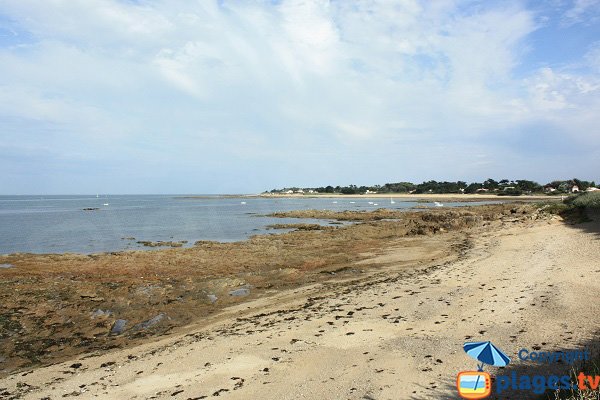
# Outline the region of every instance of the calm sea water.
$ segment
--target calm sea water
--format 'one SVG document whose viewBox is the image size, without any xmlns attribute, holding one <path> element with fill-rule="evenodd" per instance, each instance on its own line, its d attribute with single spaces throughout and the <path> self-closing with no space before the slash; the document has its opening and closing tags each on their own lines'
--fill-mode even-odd
<svg viewBox="0 0 600 400">
<path fill-rule="evenodd" d="M 198 240 L 231 241 L 243 240 L 254 234 L 269 232 L 265 226 L 270 224 L 292 222 L 315 222 L 310 220 L 272 218 L 261 216 L 272 212 L 305 209 L 356 210 L 373 210 L 381 207 L 403 209 L 412 208 L 419 203 L 396 200 L 392 205 L 389 199 L 359 198 L 221 198 L 217 196 L 191 199 L 173 195 L 115 195 L 111 196 L 11 196 L 0 196 L 0 254 L 20 252 L 45 253 L 62 253 L 66 252 L 89 253 L 135 249 L 147 249 L 135 241 L 188 241 L 188 247 Z M 446 203 L 445 206 L 460 206 L 466 203 Z M 96 211 L 84 211 L 83 208 L 100 208 Z"/>
</svg>

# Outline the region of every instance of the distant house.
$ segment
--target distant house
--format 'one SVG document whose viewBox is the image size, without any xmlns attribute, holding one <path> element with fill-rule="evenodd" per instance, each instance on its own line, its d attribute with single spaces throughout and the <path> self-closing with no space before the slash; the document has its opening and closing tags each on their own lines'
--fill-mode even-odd
<svg viewBox="0 0 600 400">
<path fill-rule="evenodd" d="M 480 188 L 475 191 L 478 193 L 488 192 L 490 190 L 485 188 L 484 188 Z"/>
<path fill-rule="evenodd" d="M 548 193 L 551 193 L 556 191 L 557 189 L 551 186 L 546 186 L 545 188 L 544 186 L 544 191 Z"/>
<path fill-rule="evenodd" d="M 503 188 L 503 191 L 512 190 L 516 189 L 515 188 L 514 186 L 507 186 Z"/>
<path fill-rule="evenodd" d="M 591 192 L 600 191 L 600 188 L 594 187 L 590 187 L 586 189 L 586 192 Z"/>
<path fill-rule="evenodd" d="M 304 190 L 300 189 L 296 191 L 296 193 L 303 194 L 304 192 Z"/>
<path fill-rule="evenodd" d="M 572 192 L 570 193 L 575 193 L 580 191 L 578 186 L 577 185 L 573 185 L 575 186 L 572 186 L 570 190 Z"/>
<path fill-rule="evenodd" d="M 375 194 L 378 192 L 376 191 L 371 191 L 367 189 L 365 193 L 366 194 Z"/>
<path fill-rule="evenodd" d="M 309 192 L 307 193 L 312 193 L 310 194 L 315 193 L 315 191 L 311 189 L 307 191 Z"/>
<path fill-rule="evenodd" d="M 288 190 L 284 193 L 289 194 L 293 194 L 293 190 Z"/>
</svg>

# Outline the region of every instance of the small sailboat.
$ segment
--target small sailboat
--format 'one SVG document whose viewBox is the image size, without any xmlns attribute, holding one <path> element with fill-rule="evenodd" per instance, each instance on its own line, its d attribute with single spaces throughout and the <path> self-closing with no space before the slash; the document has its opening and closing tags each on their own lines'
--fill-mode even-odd
<svg viewBox="0 0 600 400">
<path fill-rule="evenodd" d="M 436 207 L 443 207 L 443 204 L 439 202 L 435 201 L 434 204 Z"/>
<path fill-rule="evenodd" d="M 390 204 L 395 204 L 395 202 L 391 196 L 390 199 Z"/>
</svg>

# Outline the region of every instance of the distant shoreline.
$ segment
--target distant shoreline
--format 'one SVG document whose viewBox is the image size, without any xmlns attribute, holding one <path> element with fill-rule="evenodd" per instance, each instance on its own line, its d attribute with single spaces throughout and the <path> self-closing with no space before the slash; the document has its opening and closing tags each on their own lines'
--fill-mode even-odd
<svg viewBox="0 0 600 400">
<path fill-rule="evenodd" d="M 418 200 L 426 200 L 431 201 L 442 200 L 449 201 L 453 200 L 459 202 L 472 202 L 480 200 L 493 200 L 504 201 L 513 200 L 530 201 L 549 200 L 560 201 L 560 196 L 531 195 L 509 196 L 500 196 L 492 194 L 457 194 L 453 193 L 439 194 L 419 194 L 397 193 L 356 194 L 341 194 L 337 193 L 309 194 L 275 194 L 269 193 L 267 194 L 251 195 L 245 197 L 278 198 L 386 198 Z"/>
<path fill-rule="evenodd" d="M 209 199 L 232 198 L 256 198 L 262 196 L 259 194 L 217 194 L 213 195 L 179 195 L 173 196 L 173 198 L 180 199 Z"/>
</svg>

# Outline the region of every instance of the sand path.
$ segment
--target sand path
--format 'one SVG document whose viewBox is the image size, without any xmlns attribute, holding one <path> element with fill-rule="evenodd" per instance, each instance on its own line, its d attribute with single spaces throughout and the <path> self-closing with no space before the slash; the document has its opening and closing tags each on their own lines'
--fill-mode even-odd
<svg viewBox="0 0 600 400">
<path fill-rule="evenodd" d="M 206 328 L 188 328 L 188 332 L 137 347 L 38 369 L 28 374 L 12 375 L 0 381 L 0 386 L 27 399 L 90 398 L 115 399 L 198 399 L 215 397 L 232 399 L 455 399 L 454 382 L 457 371 L 475 369 L 475 364 L 462 350 L 463 341 L 491 340 L 513 357 L 520 348 L 538 346 L 544 350 L 572 348 L 589 340 L 598 329 L 600 281 L 600 240 L 591 223 L 573 227 L 554 221 L 500 229 L 471 236 L 471 245 L 459 259 L 418 270 L 394 267 L 393 257 L 403 251 L 396 248 L 379 255 L 388 265 L 370 276 L 349 282 L 318 284 L 237 306 L 227 311 L 231 317 Z M 75 362 L 82 363 L 77 369 L 70 366 Z"/>
</svg>

